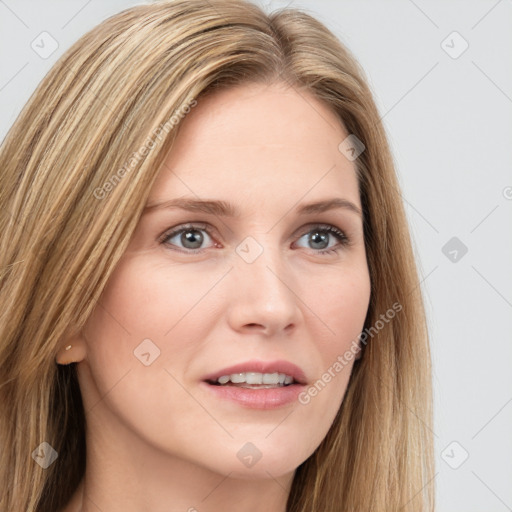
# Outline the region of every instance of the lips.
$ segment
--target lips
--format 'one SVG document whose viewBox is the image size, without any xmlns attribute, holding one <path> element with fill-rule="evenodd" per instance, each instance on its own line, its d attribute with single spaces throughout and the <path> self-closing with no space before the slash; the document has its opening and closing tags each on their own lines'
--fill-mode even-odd
<svg viewBox="0 0 512 512">
<path fill-rule="evenodd" d="M 215 383 L 219 377 L 233 374 L 242 373 L 253 372 L 265 374 L 266 373 L 279 373 L 288 375 L 292 377 L 296 383 L 304 385 L 307 384 L 307 380 L 303 370 L 296 365 L 288 361 L 283 360 L 273 361 L 252 360 L 241 363 L 218 370 L 204 377 L 203 380 L 208 383 Z"/>
</svg>

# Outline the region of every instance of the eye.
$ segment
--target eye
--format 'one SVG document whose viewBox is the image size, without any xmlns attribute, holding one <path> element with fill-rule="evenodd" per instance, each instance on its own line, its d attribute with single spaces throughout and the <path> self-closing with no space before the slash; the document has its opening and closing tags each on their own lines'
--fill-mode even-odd
<svg viewBox="0 0 512 512">
<path fill-rule="evenodd" d="M 179 228 L 165 234 L 161 240 L 161 243 L 173 246 L 178 245 L 178 243 L 182 244 L 181 248 L 186 250 L 180 252 L 201 252 L 201 247 L 205 239 L 203 232 L 206 233 L 206 237 L 211 238 L 209 229 L 206 224 L 191 224 L 187 225 L 181 226 Z M 171 242 L 174 238 L 178 238 L 176 242 Z"/>
<path fill-rule="evenodd" d="M 202 252 L 204 248 L 202 246 L 205 240 L 205 232 L 207 238 L 211 238 L 210 227 L 205 223 L 183 225 L 164 234 L 160 240 L 160 243 L 171 246 L 182 247 L 180 252 L 195 253 Z M 349 245 L 350 241 L 344 232 L 334 226 L 326 224 L 317 224 L 310 227 L 298 240 L 306 237 L 306 243 L 312 244 L 311 248 L 318 254 L 336 253 L 345 246 Z M 335 238 L 339 243 L 332 245 L 330 238 Z M 214 241 L 214 246 L 219 246 Z M 171 241 L 176 237 L 176 241 Z"/>
<path fill-rule="evenodd" d="M 340 230 L 334 226 L 326 224 L 319 224 L 311 227 L 299 240 L 305 237 L 307 237 L 305 242 L 311 244 L 313 249 L 320 254 L 335 253 L 345 246 L 349 245 L 350 241 L 343 231 Z M 330 241 L 333 237 L 337 239 L 338 243 L 334 245 L 329 245 Z"/>
</svg>

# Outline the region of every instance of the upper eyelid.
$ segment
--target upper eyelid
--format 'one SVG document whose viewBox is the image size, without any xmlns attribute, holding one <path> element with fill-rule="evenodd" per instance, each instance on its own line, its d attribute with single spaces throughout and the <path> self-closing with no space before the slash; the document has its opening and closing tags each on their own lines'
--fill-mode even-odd
<svg viewBox="0 0 512 512">
<path fill-rule="evenodd" d="M 212 233 L 219 231 L 213 226 L 207 222 L 195 221 L 190 221 L 176 226 L 165 231 L 159 238 L 159 242 L 164 242 L 170 238 L 175 236 L 184 231 L 188 230 L 197 229 L 206 231 L 211 238 Z M 316 227 L 327 229 L 332 227 L 340 231 L 343 235 L 348 243 L 351 237 L 347 232 L 348 231 L 334 224 L 325 222 L 309 222 L 294 231 L 294 235 L 297 236 L 296 233 L 300 231 L 300 238 Z"/>
</svg>

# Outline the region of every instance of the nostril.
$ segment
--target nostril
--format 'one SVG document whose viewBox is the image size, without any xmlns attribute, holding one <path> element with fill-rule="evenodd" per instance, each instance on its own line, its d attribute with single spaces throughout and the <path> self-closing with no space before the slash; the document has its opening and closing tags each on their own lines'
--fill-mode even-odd
<svg viewBox="0 0 512 512">
<path fill-rule="evenodd" d="M 246 324 L 246 327 L 254 329 L 255 328 L 263 328 L 265 327 L 260 324 L 256 323 L 248 323 L 250 324 Z"/>
</svg>

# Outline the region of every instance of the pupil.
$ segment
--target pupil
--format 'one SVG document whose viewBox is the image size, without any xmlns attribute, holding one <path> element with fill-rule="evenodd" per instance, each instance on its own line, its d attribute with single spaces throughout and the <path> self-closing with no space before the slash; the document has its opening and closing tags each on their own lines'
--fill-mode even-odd
<svg viewBox="0 0 512 512">
<path fill-rule="evenodd" d="M 203 239 L 203 235 L 197 230 L 190 230 L 183 233 L 181 239 L 182 237 L 182 243 L 188 248 L 195 249 L 200 247 L 202 243 Z M 192 247 L 185 245 L 188 244 L 192 244 Z"/>
<path fill-rule="evenodd" d="M 199 248 L 202 244 L 203 240 L 203 235 L 197 230 L 190 230 L 181 234 L 182 242 L 185 246 L 185 244 L 191 244 L 192 246 L 189 245 L 188 248 L 195 249 Z M 328 234 L 317 231 L 311 235 L 310 240 L 316 246 L 313 248 L 318 248 L 322 249 L 328 246 Z M 320 247 L 317 247 L 319 243 Z"/>
<path fill-rule="evenodd" d="M 324 246 L 320 247 L 313 247 L 322 249 L 328 246 L 328 235 L 325 233 L 321 233 L 317 231 L 318 232 L 315 232 L 311 235 L 310 240 L 313 244 L 319 243 L 322 245 Z"/>
</svg>

